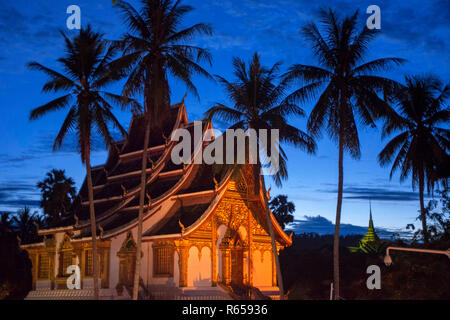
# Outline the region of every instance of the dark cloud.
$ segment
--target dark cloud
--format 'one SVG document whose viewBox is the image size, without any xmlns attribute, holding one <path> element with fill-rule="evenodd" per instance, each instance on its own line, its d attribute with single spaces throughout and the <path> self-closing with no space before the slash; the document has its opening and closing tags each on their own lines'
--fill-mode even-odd
<svg viewBox="0 0 450 320">
<path fill-rule="evenodd" d="M 43 154 L 52 155 L 54 141 L 57 135 L 57 131 L 48 131 L 40 135 L 33 144 L 30 150 L 31 154 L 41 155 Z M 67 134 L 63 143 L 59 149 L 55 150 L 55 152 L 60 153 L 69 153 L 67 154 L 79 153 L 78 138 L 75 132 L 71 132 Z M 94 131 L 91 140 L 91 149 L 93 152 L 106 150 L 105 142 L 103 138 L 98 134 Z M 111 135 L 116 142 L 123 139 L 119 132 L 115 131 L 111 131 Z"/>
<path fill-rule="evenodd" d="M 40 201 L 38 200 L 40 196 L 40 192 L 36 185 L 36 182 L 27 180 L 18 180 L 14 181 L 13 180 L 5 182 L 0 182 L 0 210 L 5 211 L 17 210 L 26 206 L 36 208 L 40 206 Z"/>
<path fill-rule="evenodd" d="M 0 201 L 0 205 L 10 207 L 14 207 L 23 208 L 24 206 L 33 207 L 37 207 L 40 205 L 40 201 L 38 200 L 3 200 L 5 201 Z"/>
<path fill-rule="evenodd" d="M 362 200 L 369 200 L 392 201 L 416 201 L 420 198 L 417 192 L 397 190 L 392 188 L 376 187 L 363 187 L 353 186 L 351 187 L 345 187 L 343 191 L 345 199 Z M 329 193 L 338 193 L 336 188 L 328 189 L 321 189 L 316 191 L 322 192 Z"/>
<path fill-rule="evenodd" d="M 319 215 L 320 216 L 304 216 L 304 219 L 297 219 L 292 223 L 288 226 L 288 229 L 293 231 L 298 234 L 305 233 L 316 233 L 320 235 L 330 234 L 334 234 L 334 224 L 329 220 Z M 396 234 L 402 238 L 408 239 L 412 237 L 412 233 L 404 230 L 396 229 L 375 228 L 377 233 L 380 238 L 391 239 L 394 234 Z M 340 223 L 340 235 L 345 236 L 345 235 L 356 234 L 364 235 L 367 231 L 368 226 L 358 226 L 350 224 L 344 224 Z"/>
</svg>

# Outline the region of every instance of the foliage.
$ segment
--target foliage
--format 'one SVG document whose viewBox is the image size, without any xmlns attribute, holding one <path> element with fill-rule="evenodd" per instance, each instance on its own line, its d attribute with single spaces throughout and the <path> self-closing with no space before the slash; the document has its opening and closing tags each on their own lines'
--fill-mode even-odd
<svg viewBox="0 0 450 320">
<path fill-rule="evenodd" d="M 26 251 L 20 249 L 19 245 L 19 241 L 30 242 L 38 240 L 34 222 L 40 218 L 35 214 L 31 214 L 28 208 L 24 208 L 15 215 L 8 213 L 4 213 L 0 214 L 0 282 L 0 300 L 5 299 L 23 299 L 31 288 L 31 262 L 28 258 Z"/>
<path fill-rule="evenodd" d="M 38 183 L 37 186 L 41 191 L 41 207 L 46 215 L 47 222 L 50 226 L 58 224 L 63 218 L 72 214 L 72 204 L 76 196 L 75 183 L 72 178 L 65 177 L 65 171 L 61 170 L 53 169 L 46 174 L 46 178 Z"/>
<path fill-rule="evenodd" d="M 341 296 L 347 300 L 400 300 L 435 299 L 446 300 L 450 299 L 450 274 L 448 270 L 450 262 L 446 256 L 396 252 L 392 253 L 393 264 L 389 267 L 384 266 L 382 257 L 357 253 L 351 253 L 344 247 L 357 245 L 361 235 L 353 235 L 340 238 L 341 273 L 342 277 Z M 330 285 L 332 281 L 332 235 L 305 234 L 293 236 L 293 246 L 280 251 L 280 257 L 286 289 L 289 293 L 289 299 L 328 300 L 330 295 Z M 381 272 L 381 290 L 368 290 L 365 282 L 369 276 L 366 272 L 369 265 L 379 265 Z M 403 242 L 389 243 L 391 245 L 407 247 L 408 245 Z M 441 242 L 439 246 L 449 245 Z"/>
<path fill-rule="evenodd" d="M 432 246 L 436 242 L 445 241 L 450 242 L 450 201 L 448 195 L 448 188 L 438 192 L 441 196 L 440 200 L 433 199 L 429 201 L 425 208 L 425 214 L 429 222 L 427 226 L 428 232 Z M 407 229 L 415 230 L 413 240 L 414 243 L 420 243 L 423 239 L 423 232 L 420 228 L 416 230 L 414 224 L 408 224 Z M 421 219 L 421 215 L 419 210 L 419 216 L 415 219 L 419 220 Z"/>
<path fill-rule="evenodd" d="M 92 139 L 95 131 L 103 138 L 106 146 L 114 145 L 110 127 L 114 127 L 126 137 L 126 133 L 112 112 L 111 103 L 118 105 L 125 109 L 136 109 L 140 106 L 132 99 L 105 91 L 106 87 L 124 76 L 119 68 L 112 67 L 111 61 L 117 51 L 116 47 L 109 45 L 107 41 L 103 39 L 103 35 L 92 30 L 89 24 L 86 28 L 81 28 L 78 34 L 71 39 L 62 33 L 65 40 L 65 55 L 57 60 L 64 70 L 64 74 L 48 68 L 36 62 L 28 63 L 30 69 L 40 71 L 48 75 L 50 79 L 43 87 L 44 92 L 62 92 L 66 94 L 31 111 L 30 119 L 35 120 L 51 112 L 63 109 L 69 109 L 65 119 L 54 141 L 53 150 L 60 148 L 68 133 L 72 131 L 76 133 L 81 159 L 86 168 L 86 179 L 88 191 L 91 232 L 92 238 L 94 293 L 95 299 L 99 299 L 98 276 L 98 261 L 96 238 L 97 228 L 95 218 L 95 210 L 93 200 L 93 187 L 90 160 L 92 145 Z"/>
<path fill-rule="evenodd" d="M 365 61 L 368 51 L 368 46 L 377 34 L 375 30 L 370 30 L 363 25 L 360 31 L 357 31 L 358 10 L 353 15 L 340 19 L 332 9 L 320 11 L 321 24 L 319 28 L 315 23 L 309 23 L 301 29 L 304 37 L 310 44 L 318 62 L 318 66 L 296 64 L 292 66 L 284 76 L 285 81 L 290 82 L 297 81 L 302 85 L 289 96 L 290 101 L 306 102 L 317 99 L 309 116 L 307 124 L 308 132 L 314 137 L 320 137 L 324 131 L 338 144 L 339 151 L 338 170 L 338 191 L 335 226 L 334 255 L 334 275 L 335 295 L 338 300 L 340 292 L 339 271 L 339 231 L 342 205 L 344 172 L 343 166 L 344 158 L 344 152 L 348 152 L 351 157 L 359 159 L 361 154 L 357 122 L 373 128 L 377 119 L 388 116 L 391 112 L 388 104 L 378 96 L 386 90 L 391 91 L 397 87 L 397 82 L 375 74 L 379 72 L 388 70 L 393 66 L 403 63 L 404 59 L 394 58 L 382 58 L 370 61 Z"/>
<path fill-rule="evenodd" d="M 433 76 L 412 76 L 405 79 L 406 85 L 396 86 L 388 96 L 389 101 L 399 109 L 398 113 L 393 111 L 383 127 L 383 137 L 395 132 L 395 136 L 387 144 L 379 154 L 378 159 L 381 165 L 392 163 L 390 178 L 396 170 L 400 170 L 400 181 L 405 180 L 410 174 L 413 190 L 418 183 L 419 188 L 420 208 L 420 219 L 422 223 L 422 238 L 426 245 L 429 241 L 429 235 L 427 223 L 427 210 L 430 211 L 431 207 L 425 209 L 424 200 L 424 189 L 426 185 L 428 192 L 443 178 L 448 178 L 448 169 L 450 162 L 450 157 L 448 153 L 450 149 L 450 130 L 444 127 L 450 122 L 450 110 L 447 104 L 450 93 L 450 87 L 442 84 L 440 80 Z"/>
<path fill-rule="evenodd" d="M 32 281 L 31 277 L 31 263 L 25 250 L 20 250 L 16 236 L 14 233 L 3 234 L 0 234 L 0 300 L 5 299 L 23 299 L 31 289 L 31 285 Z"/>
<path fill-rule="evenodd" d="M 13 232 L 19 237 L 22 244 L 32 243 L 40 240 L 37 234 L 37 226 L 45 226 L 45 221 L 43 217 L 36 211 L 32 213 L 28 207 L 23 207 L 25 208 L 19 210 L 12 218 L 13 222 Z"/>
<path fill-rule="evenodd" d="M 103 90 L 106 86 L 120 79 L 124 75 L 110 67 L 110 62 L 118 50 L 113 47 L 109 46 L 101 34 L 93 31 L 90 26 L 81 29 L 78 35 L 71 39 L 62 33 L 65 42 L 66 52 L 64 57 L 57 59 L 65 73 L 63 73 L 50 69 L 36 62 L 29 62 L 28 67 L 32 70 L 36 70 L 44 73 L 51 79 L 43 85 L 43 92 L 64 92 L 64 95 L 32 110 L 30 114 L 30 120 L 36 120 L 49 113 L 66 108 L 69 109 L 66 117 L 54 142 L 53 149 L 58 149 L 69 132 L 76 131 L 82 160 L 83 164 L 90 151 L 93 137 L 92 131 L 95 127 L 108 146 L 114 141 L 108 125 L 114 126 L 125 136 L 126 132 L 112 113 L 112 104 L 118 105 L 125 109 L 130 108 L 134 109 L 139 107 L 135 101 Z"/>
<path fill-rule="evenodd" d="M 198 97 L 198 92 L 192 80 L 193 75 L 197 74 L 208 78 L 212 78 L 198 63 L 205 62 L 211 63 L 211 56 L 208 50 L 187 43 L 196 36 L 209 35 L 213 33 L 212 29 L 208 24 L 198 23 L 187 28 L 179 29 L 185 15 L 193 10 L 191 6 L 181 5 L 180 1 L 164 0 L 141 0 L 142 6 L 140 10 L 135 9 L 130 3 L 123 1 L 118 1 L 116 5 L 119 9 L 128 28 L 128 32 L 124 34 L 120 40 L 115 42 L 115 46 L 123 51 L 123 56 L 113 62 L 113 68 L 121 71 L 128 76 L 123 89 L 124 96 L 131 97 L 140 93 L 144 93 L 144 112 L 151 115 L 156 126 L 165 114 L 164 110 L 170 105 L 170 90 L 168 80 L 168 74 L 185 84 L 188 90 Z"/>
<path fill-rule="evenodd" d="M 278 129 L 280 143 L 290 144 L 314 154 L 316 147 L 315 142 L 309 135 L 288 123 L 288 116 L 303 116 L 304 112 L 299 106 L 285 99 L 287 84 L 283 81 L 278 83 L 280 63 L 275 63 L 272 67 L 268 68 L 261 65 L 259 56 L 256 52 L 248 65 L 241 59 L 234 57 L 233 62 L 235 81 L 231 82 L 216 74 L 217 79 L 224 88 L 232 104 L 232 107 L 217 103 L 205 113 L 208 119 L 218 118 L 231 123 L 230 128 L 246 130 L 253 129 L 257 131 L 264 129 L 268 132 L 267 142 L 271 141 L 271 129 Z M 278 171 L 273 173 L 274 180 L 277 185 L 281 185 L 282 180 L 287 179 L 288 174 L 286 165 L 287 157 L 282 146 L 278 146 L 280 158 Z M 264 153 L 262 157 L 269 154 L 258 141 L 258 148 Z M 258 165 L 261 165 L 261 159 L 258 157 Z"/>
<path fill-rule="evenodd" d="M 279 224 L 284 229 L 287 224 L 293 222 L 294 218 L 293 214 L 295 211 L 295 206 L 293 202 L 288 201 L 286 195 L 278 195 L 269 202 L 271 210 Z"/>
</svg>

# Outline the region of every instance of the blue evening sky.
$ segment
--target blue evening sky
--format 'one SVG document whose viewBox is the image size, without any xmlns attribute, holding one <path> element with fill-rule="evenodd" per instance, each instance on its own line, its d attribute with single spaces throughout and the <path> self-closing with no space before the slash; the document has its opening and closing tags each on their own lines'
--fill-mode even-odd
<svg viewBox="0 0 450 320">
<path fill-rule="evenodd" d="M 57 112 L 35 122 L 28 121 L 29 111 L 57 96 L 40 93 L 46 77 L 41 73 L 26 70 L 26 63 L 33 60 L 59 70 L 55 60 L 62 56 L 63 42 L 57 29 L 63 29 L 70 35 L 76 33 L 66 29 L 66 8 L 73 3 L 81 7 L 82 25 L 91 24 L 109 39 L 117 39 L 125 30 L 124 24 L 110 0 L 56 0 L 50 1 L 0 0 L 0 135 L 1 139 L 0 160 L 0 211 L 15 211 L 23 205 L 39 208 L 39 192 L 35 186 L 51 168 L 65 169 L 68 176 L 74 177 L 78 188 L 84 179 L 85 171 L 78 156 L 74 139 L 70 137 L 62 150 L 53 154 L 51 150 L 52 142 L 66 112 Z M 232 79 L 231 59 L 234 55 L 248 60 L 256 50 L 262 55 L 263 64 L 270 65 L 278 61 L 283 61 L 282 71 L 294 63 L 317 64 L 310 49 L 299 35 L 299 29 L 309 21 L 317 21 L 318 8 L 331 7 L 343 15 L 359 10 L 361 14 L 361 28 L 365 23 L 367 6 L 375 4 L 381 8 L 381 28 L 379 36 L 371 44 L 367 59 L 393 56 L 408 59 L 409 63 L 386 75 L 401 82 L 404 74 L 435 73 L 445 82 L 449 83 L 449 31 L 450 9 L 448 0 L 417 1 L 362 1 L 346 0 L 332 1 L 276 0 L 219 0 L 199 1 L 184 1 L 196 8 L 185 20 L 185 26 L 200 22 L 210 23 L 215 31 L 214 36 L 197 38 L 195 44 L 209 49 L 213 55 L 213 66 L 207 71 Z M 375 157 L 387 141 L 382 141 L 379 129 L 359 128 L 363 157 L 358 161 L 345 157 L 344 196 L 342 223 L 367 226 L 369 202 L 371 198 L 376 226 L 397 229 L 415 221 L 419 204 L 417 193 L 412 191 L 410 180 L 400 184 L 397 175 L 389 181 L 389 168 L 380 168 Z M 325 135 L 318 143 L 318 153 L 314 156 L 307 155 L 301 151 L 288 147 L 289 167 L 289 178 L 280 189 L 275 188 L 271 179 L 266 180 L 272 186 L 272 195 L 283 193 L 296 203 L 296 219 L 320 215 L 333 222 L 335 217 L 337 181 L 337 147 Z M 200 102 L 189 94 L 186 101 L 190 120 L 200 119 L 205 111 L 216 102 L 228 103 L 221 86 L 203 79 L 194 79 L 201 97 Z M 171 80 L 173 102 L 179 102 L 186 90 L 180 83 Z M 99 144 L 92 156 L 93 165 L 104 163 L 106 152 Z M 123 125 L 128 128 L 130 114 L 118 111 L 117 115 Z M 305 130 L 305 119 L 291 119 L 292 123 Z M 110 91 L 120 92 L 120 83 L 111 87 Z M 303 106 L 307 114 L 311 109 L 311 103 Z M 224 128 L 224 124 L 215 122 L 215 127 Z M 130 1 L 137 6 L 139 1 Z"/>
</svg>

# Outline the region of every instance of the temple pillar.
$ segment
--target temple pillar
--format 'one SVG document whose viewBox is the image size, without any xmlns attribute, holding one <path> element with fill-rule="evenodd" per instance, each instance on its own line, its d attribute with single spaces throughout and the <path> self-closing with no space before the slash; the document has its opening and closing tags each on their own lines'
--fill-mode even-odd
<svg viewBox="0 0 450 320">
<path fill-rule="evenodd" d="M 277 286 L 277 272 L 276 268 L 275 257 L 272 250 L 272 268 L 272 286 Z M 278 253 L 278 247 L 277 249 L 277 255 Z"/>
<path fill-rule="evenodd" d="M 253 232 L 252 215 L 250 210 L 248 210 L 248 285 L 253 287 L 253 236 Z"/>
<path fill-rule="evenodd" d="M 212 269 L 212 285 L 213 287 L 217 286 L 217 256 L 216 258 L 217 252 L 217 227 L 215 217 L 212 217 L 212 242 L 211 253 L 212 265 L 211 263 Z"/>
<path fill-rule="evenodd" d="M 179 287 L 185 287 L 187 286 L 188 278 L 188 273 L 187 275 L 188 269 L 189 247 L 189 241 L 185 240 L 177 240 L 175 241 L 174 241 L 176 248 L 177 251 L 179 255 Z"/>
<path fill-rule="evenodd" d="M 49 265 L 49 278 L 51 285 L 51 290 L 57 289 L 56 280 L 56 275 L 55 271 L 56 265 L 56 255 L 55 248 L 52 248 L 52 250 L 50 250 L 46 253 L 48 253 Z"/>
<path fill-rule="evenodd" d="M 221 248 L 222 256 L 222 272 L 223 280 L 224 284 L 229 285 L 231 282 L 231 249 L 226 245 L 221 245 L 220 250 Z"/>
</svg>

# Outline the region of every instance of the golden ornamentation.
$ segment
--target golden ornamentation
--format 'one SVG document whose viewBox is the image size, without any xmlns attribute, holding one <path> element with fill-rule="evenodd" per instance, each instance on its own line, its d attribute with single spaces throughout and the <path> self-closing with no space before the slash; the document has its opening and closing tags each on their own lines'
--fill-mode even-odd
<svg viewBox="0 0 450 320">
<path fill-rule="evenodd" d="M 179 256 L 179 274 L 180 272 L 179 279 L 179 287 L 186 287 L 187 285 L 187 272 L 189 253 L 189 241 L 185 240 L 175 240 L 174 243 Z"/>
<path fill-rule="evenodd" d="M 150 156 L 148 157 L 147 158 L 151 165 L 151 169 L 154 169 L 155 165 L 154 161 L 152 160 Z"/>
<path fill-rule="evenodd" d="M 123 185 L 122 183 L 121 188 L 123 192 L 122 195 L 122 197 L 126 197 L 127 195 L 127 190 Z"/>
<path fill-rule="evenodd" d="M 217 191 L 218 189 L 218 183 L 215 177 L 213 177 L 214 186 L 214 190 Z"/>
<path fill-rule="evenodd" d="M 183 235 L 185 231 L 185 227 L 181 222 L 179 219 L 178 223 L 181 228 L 181 234 Z"/>
<path fill-rule="evenodd" d="M 100 239 L 102 239 L 103 238 L 104 230 L 102 226 L 100 225 L 98 225 L 98 226 L 100 233 Z"/>
<path fill-rule="evenodd" d="M 165 146 L 167 146 L 170 142 L 170 138 L 165 136 L 164 132 L 162 135 L 162 136 L 165 142 Z"/>
</svg>

